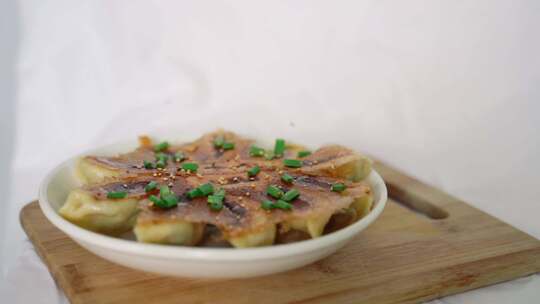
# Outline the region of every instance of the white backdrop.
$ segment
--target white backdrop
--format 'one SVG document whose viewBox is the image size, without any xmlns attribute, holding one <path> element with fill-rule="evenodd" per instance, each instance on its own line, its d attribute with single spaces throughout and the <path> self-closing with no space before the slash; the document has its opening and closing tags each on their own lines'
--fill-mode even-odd
<svg viewBox="0 0 540 304">
<path fill-rule="evenodd" d="M 14 10 L 17 15 L 17 56 L 14 66 L 16 99 L 2 99 L 2 109 L 14 109 L 10 126 L 2 127 L 6 142 L 3 160 L 11 169 L 3 184 L 9 184 L 7 205 L 2 215 L 2 298 L 11 303 L 56 303 L 64 301 L 18 224 L 18 210 L 36 196 L 39 183 L 48 170 L 62 160 L 86 148 L 169 127 L 180 132 L 200 132 L 222 127 L 257 136 L 280 136 L 315 145 L 330 141 L 346 144 L 376 156 L 540 238 L 540 160 L 540 1 L 533 1 L 161 1 L 52 1 L 22 0 Z M 540 300 L 540 275 L 443 299 L 443 303 L 531 303 Z"/>
</svg>

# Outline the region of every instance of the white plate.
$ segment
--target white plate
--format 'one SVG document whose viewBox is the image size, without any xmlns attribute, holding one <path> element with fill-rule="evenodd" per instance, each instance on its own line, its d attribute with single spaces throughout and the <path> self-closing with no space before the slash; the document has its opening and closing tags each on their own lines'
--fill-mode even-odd
<svg viewBox="0 0 540 304">
<path fill-rule="evenodd" d="M 374 195 L 374 207 L 368 215 L 348 227 L 318 238 L 294 243 L 264 247 L 243 249 L 225 248 L 202 248 L 148 244 L 106 236 L 79 227 L 62 218 L 57 212 L 64 202 L 69 192 L 78 185 L 77 179 L 73 176 L 76 157 L 62 163 L 49 173 L 41 184 L 39 196 L 39 204 L 43 212 L 50 222 L 80 245 L 102 258 L 129 267 L 145 271 L 167 275 L 183 277 L 218 278 L 234 278 L 260 276 L 284 271 L 300 267 L 317 261 L 337 251 L 374 221 L 381 213 L 387 201 L 387 189 L 381 177 L 373 170 L 366 180 L 372 187 Z M 132 150 L 137 145 L 136 141 L 126 144 L 117 144 L 90 151 L 84 154 L 103 155 L 112 155 Z"/>
</svg>

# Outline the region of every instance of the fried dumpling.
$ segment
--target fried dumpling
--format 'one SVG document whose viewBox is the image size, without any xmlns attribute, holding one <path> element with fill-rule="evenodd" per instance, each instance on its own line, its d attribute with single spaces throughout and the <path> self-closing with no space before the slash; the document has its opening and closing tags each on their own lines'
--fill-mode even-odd
<svg viewBox="0 0 540 304">
<path fill-rule="evenodd" d="M 82 227 L 95 231 L 110 234 L 118 234 L 132 229 L 138 241 L 142 242 L 190 246 L 208 243 L 204 240 L 215 231 L 219 232 L 219 238 L 234 247 L 240 248 L 272 245 L 286 234 L 287 242 L 292 241 L 294 235 L 307 235 L 312 238 L 322 236 L 328 223 L 345 214 L 352 221 L 361 218 L 371 210 L 373 200 L 370 187 L 362 181 L 372 169 L 370 160 L 345 147 L 334 145 L 321 148 L 306 157 L 297 159 L 297 153 L 306 148 L 289 143 L 282 157 L 269 156 L 267 150 L 260 149 L 253 153 L 255 142 L 224 130 L 205 135 L 196 141 L 182 145 L 167 147 L 158 151 L 148 143 L 132 152 L 112 157 L 86 156 L 79 162 L 78 171 L 86 185 L 71 192 L 59 213 L 65 218 Z M 212 185 L 212 191 L 223 191 L 220 209 L 209 208 L 208 198 L 213 192 L 196 196 L 186 195 L 204 184 Z M 281 204 L 288 208 L 263 207 L 262 202 L 276 204 L 278 199 L 267 194 L 268 186 L 274 186 L 282 195 L 294 189 L 297 193 L 295 197 Z M 159 197 L 159 187 L 165 187 L 174 194 L 178 203 L 173 206 L 162 207 L 149 200 L 152 195 Z M 299 165 L 292 168 L 284 165 L 284 158 L 296 158 Z M 125 198 L 111 198 L 107 195 L 112 192 L 125 192 Z M 165 163 L 159 168 L 154 167 L 157 158 L 165 158 Z M 341 191 L 333 191 L 334 184 L 343 184 Z M 196 170 L 185 169 L 186 162 L 196 166 Z M 146 188 L 150 182 L 157 183 L 158 187 Z M 216 142 L 230 143 L 227 149 Z M 247 174 L 256 167 L 258 172 Z M 286 173 L 290 180 L 282 179 Z"/>
</svg>

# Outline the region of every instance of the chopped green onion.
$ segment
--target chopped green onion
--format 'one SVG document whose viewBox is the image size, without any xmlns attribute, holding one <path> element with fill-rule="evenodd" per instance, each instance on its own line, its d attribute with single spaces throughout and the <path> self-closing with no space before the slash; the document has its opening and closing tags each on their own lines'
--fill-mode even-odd
<svg viewBox="0 0 540 304">
<path fill-rule="evenodd" d="M 156 160 L 156 161 L 163 160 L 166 162 L 167 161 L 169 157 L 168 154 L 162 153 L 163 152 L 159 152 L 155 154 Z"/>
<path fill-rule="evenodd" d="M 223 136 L 222 135 L 218 135 L 214 140 L 213 145 L 214 143 L 214 147 L 218 148 L 222 148 L 225 142 L 225 140 Z"/>
<path fill-rule="evenodd" d="M 215 190 L 213 195 L 209 195 L 207 201 L 209 206 L 211 210 L 218 211 L 222 209 L 223 207 L 223 201 L 225 197 L 225 190 L 221 188 L 217 190 Z"/>
<path fill-rule="evenodd" d="M 161 205 L 160 203 L 156 204 L 158 207 L 165 208 L 171 208 L 177 206 L 178 202 L 178 197 L 173 193 L 168 193 L 170 194 L 162 195 L 161 196 Z"/>
<path fill-rule="evenodd" d="M 145 187 L 145 189 L 144 187 L 145 192 L 149 192 L 156 189 L 158 185 L 158 183 L 154 181 L 150 181 Z"/>
<path fill-rule="evenodd" d="M 289 202 L 295 199 L 300 195 L 299 191 L 295 189 L 292 189 L 288 191 L 280 198 L 283 200 L 287 202 Z"/>
<path fill-rule="evenodd" d="M 153 202 L 155 206 L 162 208 L 171 208 L 177 206 L 178 202 L 178 198 L 176 194 L 171 191 L 168 186 L 161 186 L 160 189 L 160 197 L 154 196 L 156 195 L 151 195 L 149 196 L 149 200 Z M 147 185 L 147 186 L 153 183 L 153 189 L 157 186 L 156 182 L 152 182 Z"/>
<path fill-rule="evenodd" d="M 345 190 L 346 189 L 346 185 L 342 183 L 336 183 L 331 186 L 331 190 L 335 192 L 341 192 Z"/>
<path fill-rule="evenodd" d="M 284 159 L 283 162 L 284 165 L 288 167 L 295 168 L 300 168 L 302 166 L 302 162 L 300 160 L 292 159 Z"/>
<path fill-rule="evenodd" d="M 290 175 L 286 173 L 285 173 L 281 176 L 281 180 L 287 183 L 292 183 L 294 180 L 294 178 Z"/>
<path fill-rule="evenodd" d="M 173 158 L 175 162 L 180 162 L 184 160 L 185 158 L 185 156 L 183 152 L 179 151 L 174 154 Z"/>
<path fill-rule="evenodd" d="M 223 208 L 223 204 L 224 196 L 216 195 L 209 195 L 207 199 L 208 204 L 211 210 L 218 211 L 222 209 Z"/>
<path fill-rule="evenodd" d="M 248 170 L 247 173 L 249 177 L 253 177 L 257 175 L 260 171 L 260 167 L 256 165 L 256 166 L 253 167 Z"/>
<path fill-rule="evenodd" d="M 160 187 L 160 196 L 161 196 L 165 195 L 170 194 L 172 193 L 168 186 L 164 185 Z"/>
<path fill-rule="evenodd" d="M 300 158 L 301 158 L 311 155 L 311 152 L 306 150 L 302 150 L 304 151 L 300 151 L 297 153 L 297 157 Z"/>
<path fill-rule="evenodd" d="M 162 169 L 166 167 L 167 163 L 167 162 L 162 159 L 161 159 L 157 161 L 156 164 L 156 168 L 162 168 Z"/>
<path fill-rule="evenodd" d="M 288 210 L 292 209 L 292 205 L 291 204 L 287 202 L 282 200 L 278 200 L 274 205 L 275 208 L 281 209 Z"/>
<path fill-rule="evenodd" d="M 204 196 L 202 192 L 199 188 L 194 188 L 186 193 L 186 196 L 191 199 Z"/>
<path fill-rule="evenodd" d="M 231 150 L 235 148 L 235 144 L 231 142 L 226 142 L 223 136 L 222 135 L 218 135 L 214 140 L 214 147 L 217 148 L 221 148 L 224 150 Z"/>
<path fill-rule="evenodd" d="M 187 171 L 196 172 L 198 168 L 198 164 L 196 163 L 183 163 L 181 168 Z"/>
<path fill-rule="evenodd" d="M 275 156 L 279 157 L 283 156 L 283 154 L 285 150 L 285 140 L 283 139 L 276 139 L 274 148 L 274 152 Z"/>
<path fill-rule="evenodd" d="M 156 205 L 161 203 L 161 199 L 154 195 L 150 195 L 149 198 L 149 200 L 153 202 L 155 205 L 156 203 Z"/>
<path fill-rule="evenodd" d="M 145 168 L 148 169 L 154 169 L 155 167 L 153 163 L 145 160 L 143 162 Z"/>
<path fill-rule="evenodd" d="M 149 200 L 153 202 L 155 206 L 162 208 L 171 208 L 177 206 L 178 202 L 178 198 L 174 193 L 170 192 L 168 193 L 162 194 L 161 193 L 159 199 L 156 195 L 151 195 L 149 196 Z"/>
<path fill-rule="evenodd" d="M 160 143 L 155 146 L 154 147 L 154 151 L 156 152 L 160 152 L 165 150 L 168 149 L 169 145 L 170 144 L 166 141 Z"/>
<path fill-rule="evenodd" d="M 266 151 L 262 148 L 258 147 L 254 145 L 252 145 L 249 152 L 250 156 L 259 157 L 260 157 L 264 156 L 265 152 Z"/>
<path fill-rule="evenodd" d="M 169 155 L 161 152 L 157 152 L 159 153 L 156 153 L 156 167 L 158 168 L 162 168 L 162 169 L 166 167 L 168 161 Z"/>
<path fill-rule="evenodd" d="M 107 193 L 107 198 L 114 199 L 122 199 L 126 197 L 127 196 L 127 192 L 125 191 L 112 191 Z"/>
<path fill-rule="evenodd" d="M 273 197 L 278 199 L 282 197 L 284 193 L 283 192 L 283 191 L 276 186 L 275 185 L 271 185 L 267 187 L 267 194 Z"/>
<path fill-rule="evenodd" d="M 220 203 L 222 202 L 224 198 L 223 196 L 215 195 L 209 195 L 207 198 L 207 202 L 210 203 Z"/>
<path fill-rule="evenodd" d="M 198 188 L 201 192 L 204 195 L 202 196 L 207 196 L 213 193 L 214 192 L 214 188 L 212 184 L 210 183 L 206 183 L 204 184 L 199 186 Z"/>
<path fill-rule="evenodd" d="M 223 207 L 223 198 L 220 196 L 209 195 L 207 201 L 209 206 L 211 210 L 216 211 L 218 211 L 222 209 Z"/>
<path fill-rule="evenodd" d="M 235 144 L 231 142 L 225 142 L 224 144 L 223 142 L 222 148 L 225 150 L 231 150 L 235 148 Z"/>
<path fill-rule="evenodd" d="M 265 200 L 261 202 L 261 207 L 266 210 L 270 210 L 274 208 L 275 207 L 273 202 L 269 200 Z"/>
</svg>

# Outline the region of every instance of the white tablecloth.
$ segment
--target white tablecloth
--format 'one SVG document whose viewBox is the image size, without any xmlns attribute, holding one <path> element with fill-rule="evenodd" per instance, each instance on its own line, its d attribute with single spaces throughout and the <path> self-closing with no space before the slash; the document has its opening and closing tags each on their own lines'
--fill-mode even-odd
<svg viewBox="0 0 540 304">
<path fill-rule="evenodd" d="M 131 137 L 141 133 L 165 129 L 197 133 L 223 127 L 247 134 L 272 137 L 279 136 L 310 144 L 339 142 L 369 153 L 504 220 L 540 239 L 540 160 L 540 2 L 536 1 L 105 1 L 49 1 L 23 0 L 0 11 L 2 33 L 7 33 L 0 56 L 9 65 L 6 90 L 2 90 L 0 169 L 0 191 L 6 196 L 0 222 L 2 279 L 0 294 L 3 303 L 57 303 L 66 302 L 18 224 L 18 212 L 25 203 L 35 198 L 41 178 L 57 163 L 87 148 Z M 540 303 L 540 275 L 533 276 L 439 300 L 434 303 Z"/>
</svg>

